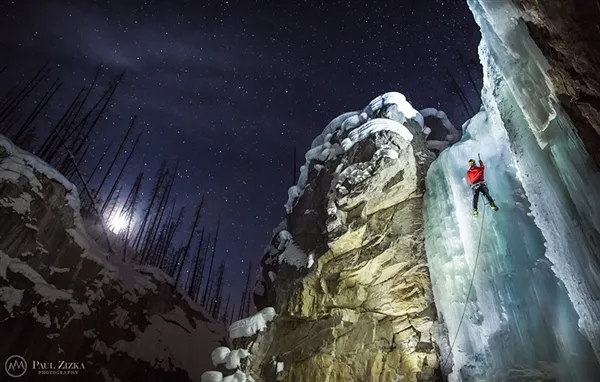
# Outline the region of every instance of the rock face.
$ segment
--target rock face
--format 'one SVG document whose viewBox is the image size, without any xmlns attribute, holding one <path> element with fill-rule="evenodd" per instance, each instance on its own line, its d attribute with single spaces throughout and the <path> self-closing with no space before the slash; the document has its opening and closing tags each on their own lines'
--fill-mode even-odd
<svg viewBox="0 0 600 382">
<path fill-rule="evenodd" d="M 600 3 L 596 0 L 569 0 L 555 1 L 533 0 L 514 0 L 529 17 L 527 25 L 531 36 L 546 58 L 551 67 L 549 74 L 562 106 L 573 121 L 584 144 L 598 166 L 600 166 L 600 43 Z"/>
<path fill-rule="evenodd" d="M 247 348 L 252 356 L 243 371 L 258 381 L 332 382 L 337 381 L 429 381 L 438 379 L 437 345 L 432 333 L 436 315 L 424 247 L 423 215 L 424 174 L 436 155 L 427 150 L 422 116 L 396 99 L 384 97 L 382 102 L 373 101 L 368 112 L 348 113 L 334 120 L 314 142 L 301 175 L 302 194 L 294 200 L 292 211 L 276 230 L 261 264 L 263 279 L 258 282 L 255 294 L 257 309 L 273 306 L 278 314 L 265 330 L 245 339 L 234 339 L 235 348 Z M 360 116 L 358 123 L 343 122 L 354 116 Z M 320 155 L 321 149 L 335 155 Z"/>
<path fill-rule="evenodd" d="M 2 362 L 13 354 L 24 356 L 29 365 L 25 375 L 27 381 L 47 380 L 48 376 L 38 374 L 39 365 L 33 362 L 52 362 L 55 369 L 61 362 L 76 363 L 80 369 L 76 375 L 62 376 L 66 380 L 113 381 L 200 381 L 201 373 L 210 368 L 210 351 L 216 346 L 227 343 L 224 328 L 174 287 L 172 279 L 156 269 L 148 267 L 133 269 L 130 265 L 109 261 L 83 229 L 79 213 L 76 189 L 59 174 L 37 158 L 19 149 L 0 135 L 0 302 L 0 331 L 2 335 L 0 358 Z M 1 380 L 8 379 L 3 368 Z"/>
</svg>

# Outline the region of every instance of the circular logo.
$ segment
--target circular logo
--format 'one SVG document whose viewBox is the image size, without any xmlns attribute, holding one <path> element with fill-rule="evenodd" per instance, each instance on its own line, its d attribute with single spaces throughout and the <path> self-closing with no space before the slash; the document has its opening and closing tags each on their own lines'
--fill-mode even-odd
<svg viewBox="0 0 600 382">
<path fill-rule="evenodd" d="M 26 373 L 27 369 L 27 362 L 24 358 L 19 355 L 12 355 L 6 359 L 5 364 L 5 371 L 9 376 L 14 378 L 18 378 L 22 376 Z"/>
</svg>

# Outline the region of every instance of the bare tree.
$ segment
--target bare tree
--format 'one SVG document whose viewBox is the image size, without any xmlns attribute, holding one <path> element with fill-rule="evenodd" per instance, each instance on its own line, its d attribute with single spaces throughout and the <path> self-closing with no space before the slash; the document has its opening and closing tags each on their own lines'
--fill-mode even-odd
<svg viewBox="0 0 600 382">
<path fill-rule="evenodd" d="M 251 300 L 251 285 L 250 287 L 251 277 L 252 264 L 250 261 L 247 271 L 245 287 L 244 291 L 242 294 L 240 305 L 241 308 L 245 308 L 247 305 L 247 301 Z M 242 318 L 242 314 L 244 314 L 243 309 L 240 309 L 238 320 Z"/>
<path fill-rule="evenodd" d="M 120 154 L 128 138 L 128 137 L 134 126 L 138 115 L 132 116 L 132 118 L 128 128 L 124 137 L 120 145 L 115 154 L 113 159 L 108 168 L 96 191 L 95 197 L 97 197 L 101 191 L 107 179 L 110 174 L 112 169 L 116 162 L 116 161 Z"/>
<path fill-rule="evenodd" d="M 131 227 L 137 205 L 139 200 L 142 182 L 144 173 L 140 171 L 127 197 L 121 210 L 121 214 L 123 215 L 127 222 L 125 233 L 124 245 L 123 254 L 123 261 L 125 261 L 128 248 L 129 240 L 131 231 Z"/>
<path fill-rule="evenodd" d="M 469 81 L 474 90 L 475 94 L 480 95 L 480 92 L 474 80 L 469 67 L 463 56 L 461 52 L 457 48 L 458 55 L 461 62 L 469 79 Z"/>
<path fill-rule="evenodd" d="M 14 113 L 16 112 L 18 107 L 30 94 L 40 83 L 42 80 L 46 79 L 48 74 L 50 71 L 46 62 L 39 70 L 21 90 L 21 91 L 14 96 L 4 102 L 3 103 L 0 109 L 0 126 Z"/>
<path fill-rule="evenodd" d="M 149 228 L 143 248 L 140 255 L 142 263 L 146 262 L 150 256 L 151 249 L 152 249 L 156 240 L 156 237 L 163 221 L 164 213 L 166 209 L 177 174 L 179 165 L 179 159 L 178 157 L 174 172 L 170 178 L 166 182 L 165 188 L 160 199 L 156 213 Z M 168 176 L 168 172 L 167 174 L 164 176 Z"/>
<path fill-rule="evenodd" d="M 182 207 L 175 222 L 171 224 L 166 237 L 165 242 L 162 248 L 160 248 L 158 252 L 160 257 L 159 268 L 163 269 L 164 266 L 166 266 L 167 254 L 172 245 L 172 242 L 175 234 L 179 228 L 183 220 L 185 212 L 185 207 Z"/>
<path fill-rule="evenodd" d="M 62 83 L 57 79 L 48 89 L 45 93 L 40 101 L 38 102 L 33 110 L 22 124 L 20 128 L 13 136 L 13 142 L 18 145 L 21 146 L 27 142 L 26 137 L 28 131 L 31 131 L 34 126 L 34 122 L 38 117 L 42 110 L 47 106 L 50 101 L 61 87 Z"/>
<path fill-rule="evenodd" d="M 133 244 L 139 256 L 141 248 L 142 240 L 147 232 L 147 228 L 148 220 L 150 215 L 153 210 L 154 204 L 161 191 L 164 180 L 167 174 L 166 165 L 166 161 L 163 161 L 158 169 L 156 173 L 155 180 L 152 191 L 150 199 L 146 212 L 139 228 Z"/>
<path fill-rule="evenodd" d="M 216 250 L 216 246 L 218 239 L 221 218 L 219 214 L 217 223 L 217 227 L 215 235 L 214 243 L 213 244 L 211 260 L 208 273 L 209 274 L 209 278 L 207 282 L 208 285 L 210 285 L 215 254 Z M 209 292 L 208 288 L 206 289 L 205 289 L 202 301 L 202 306 L 206 306 L 206 304 L 208 300 L 208 292 Z"/>
<path fill-rule="evenodd" d="M 231 293 L 228 293 L 227 296 L 224 309 L 219 319 L 223 324 L 227 325 L 227 322 L 229 314 L 229 306 L 231 297 Z"/>
<path fill-rule="evenodd" d="M 215 283 L 214 294 L 211 299 L 211 303 L 209 308 L 211 316 L 212 316 L 216 319 L 218 319 L 221 304 L 223 288 L 224 275 L 225 269 L 225 264 L 223 260 L 217 270 L 216 275 L 216 279 Z"/>
<path fill-rule="evenodd" d="M 123 174 L 128 165 L 129 162 L 135 152 L 136 147 L 137 147 L 141 137 L 142 133 L 141 131 L 136 138 L 133 145 L 118 174 L 106 198 L 106 200 L 100 211 L 103 215 L 108 205 L 108 201 L 111 199 L 116 188 L 120 182 Z"/>
<path fill-rule="evenodd" d="M 180 278 L 183 267 L 184 268 L 187 257 L 194 237 L 196 233 L 196 229 L 200 218 L 202 209 L 204 204 L 204 194 L 202 198 L 197 207 L 194 221 L 191 227 L 190 234 L 187 243 L 184 248 L 182 262 L 176 277 L 176 286 L 179 282 Z"/>
<path fill-rule="evenodd" d="M 186 288 L 188 295 L 192 298 L 194 298 L 194 293 L 197 284 L 201 283 L 201 278 L 202 274 L 198 275 L 198 273 L 204 260 L 202 254 L 202 250 L 204 238 L 204 234 L 205 230 L 203 227 L 200 234 L 200 240 L 197 246 L 196 253 L 193 263 L 194 264 L 192 273 L 190 277 L 188 278 L 191 282 L 190 281 L 188 286 L 186 281 Z M 198 280 L 198 276 L 200 276 L 200 280 Z"/>
</svg>

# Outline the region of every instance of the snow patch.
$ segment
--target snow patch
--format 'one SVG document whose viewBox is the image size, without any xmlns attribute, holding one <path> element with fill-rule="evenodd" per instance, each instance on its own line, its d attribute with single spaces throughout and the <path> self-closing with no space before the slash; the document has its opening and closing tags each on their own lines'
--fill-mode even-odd
<svg viewBox="0 0 600 382">
<path fill-rule="evenodd" d="M 256 282 L 254 290 L 254 294 L 263 297 L 265 292 L 265 288 L 262 280 L 260 280 Z"/>
<path fill-rule="evenodd" d="M 16 289 L 12 287 L 8 286 L 9 287 L 0 287 L 0 301 L 4 302 L 4 308 L 11 314 L 13 309 L 15 306 L 20 306 L 23 296 L 24 290 Z"/>
<path fill-rule="evenodd" d="M 280 264 L 284 262 L 289 265 L 296 267 L 298 270 L 302 268 L 307 266 L 308 262 L 308 257 L 304 251 L 300 248 L 293 241 L 286 246 L 286 248 L 283 253 L 280 254 L 278 259 Z"/>
<path fill-rule="evenodd" d="M 35 292 L 43 297 L 42 301 L 48 301 L 53 302 L 58 299 L 63 300 L 70 300 L 72 297 L 71 293 L 61 290 L 50 284 L 37 272 L 26 263 L 17 258 L 13 258 L 0 251 L 0 276 L 8 281 L 7 270 L 22 275 L 33 283 Z"/>
<path fill-rule="evenodd" d="M 6 207 L 12 209 L 19 214 L 23 215 L 27 215 L 30 211 L 31 204 L 32 198 L 30 194 L 24 192 L 18 196 L 20 197 L 15 198 L 7 197 L 3 197 L 0 201 L 0 206 Z"/>
<path fill-rule="evenodd" d="M 268 322 L 272 321 L 276 315 L 275 309 L 271 307 L 267 307 L 251 316 L 233 323 L 229 328 L 229 335 L 231 339 L 253 336 L 256 333 L 265 329 Z"/>
</svg>

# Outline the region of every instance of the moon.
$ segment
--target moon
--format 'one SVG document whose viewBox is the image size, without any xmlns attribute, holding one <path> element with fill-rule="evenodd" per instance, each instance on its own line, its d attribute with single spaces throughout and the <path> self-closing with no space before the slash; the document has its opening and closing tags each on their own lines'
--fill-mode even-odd
<svg viewBox="0 0 600 382">
<path fill-rule="evenodd" d="M 108 227 L 113 233 L 117 234 L 127 227 L 127 223 L 128 223 L 127 219 L 122 215 L 118 215 L 113 217 L 112 217 L 109 222 Z"/>
</svg>

